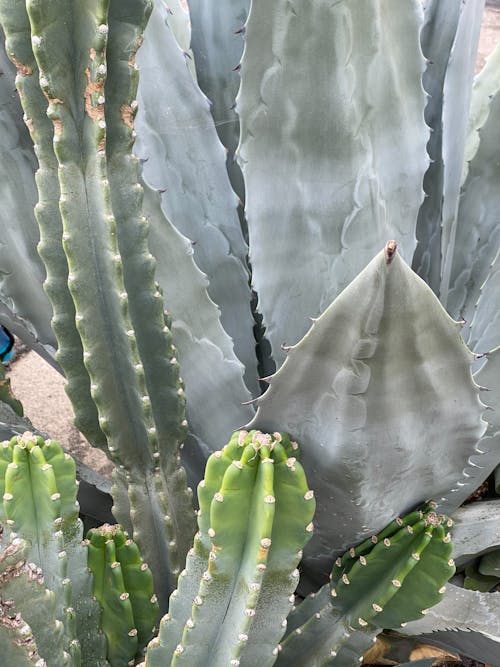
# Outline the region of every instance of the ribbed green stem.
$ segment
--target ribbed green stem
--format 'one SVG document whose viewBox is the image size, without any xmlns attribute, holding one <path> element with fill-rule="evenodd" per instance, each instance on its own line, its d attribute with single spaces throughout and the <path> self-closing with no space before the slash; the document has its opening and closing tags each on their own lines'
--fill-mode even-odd
<svg viewBox="0 0 500 667">
<path fill-rule="evenodd" d="M 117 239 L 123 265 L 123 278 L 128 297 L 130 315 L 143 367 L 155 425 L 158 450 L 153 454 L 158 465 L 156 482 L 161 485 L 171 523 L 176 552 L 172 549 L 170 555 L 172 569 L 177 576 L 184 561 L 195 531 L 196 525 L 191 493 L 187 491 L 184 470 L 180 465 L 179 448 L 188 433 L 185 418 L 185 396 L 170 330 L 165 323 L 163 300 L 155 284 L 155 261 L 148 248 L 148 223 L 142 212 L 142 188 L 138 183 L 138 159 L 131 153 L 135 137 L 134 126 L 138 74 L 134 61 L 151 8 L 151 1 L 114 0 L 110 5 L 109 24 L 110 28 L 107 55 L 108 71 L 105 114 L 107 130 L 106 149 L 112 208 L 116 219 Z"/>
<path fill-rule="evenodd" d="M 0 0 L 0 20 L 6 34 L 6 46 L 8 55 L 18 69 L 16 82 L 25 114 L 25 119 L 33 140 L 39 166 L 36 176 L 39 198 L 35 211 L 40 230 L 40 241 L 38 250 L 46 268 L 47 276 L 44 287 L 53 308 L 52 326 L 58 342 L 57 358 L 67 378 L 66 392 L 72 403 L 75 415 L 75 425 L 93 445 L 106 449 L 106 439 L 99 426 L 97 410 L 90 394 L 90 380 L 83 362 L 83 348 L 75 323 L 75 308 L 68 286 L 68 266 L 62 243 L 63 228 L 59 208 L 60 190 L 57 171 L 58 166 L 53 147 L 53 126 L 46 113 L 47 101 L 39 85 L 39 71 L 32 49 L 31 30 L 24 0 Z"/>
<path fill-rule="evenodd" d="M 48 114 L 54 124 L 54 150 L 59 166 L 58 173 L 61 192 L 60 205 L 63 227 L 63 244 L 69 267 L 68 283 L 76 310 L 76 324 L 84 347 L 84 362 L 90 376 L 92 397 L 98 409 L 100 425 L 108 440 L 108 451 L 127 479 L 145 492 L 141 507 L 132 515 L 140 517 L 141 524 L 133 523 L 144 554 L 154 571 L 159 595 L 165 600 L 172 581 L 172 570 L 177 571 L 176 539 L 169 533 L 171 523 L 157 466 L 158 440 L 151 412 L 150 398 L 147 393 L 143 367 L 138 356 L 135 335 L 128 313 L 128 297 L 124 286 L 122 260 L 118 250 L 116 222 L 112 207 L 106 153 L 105 88 L 107 68 L 106 59 L 109 3 L 105 0 L 88 2 L 31 0 L 28 4 L 33 46 L 41 76 L 40 84 L 49 102 Z M 116 150 L 122 155 L 131 149 L 128 143 Z M 129 96 L 131 87 L 128 83 L 125 94 Z"/>
</svg>

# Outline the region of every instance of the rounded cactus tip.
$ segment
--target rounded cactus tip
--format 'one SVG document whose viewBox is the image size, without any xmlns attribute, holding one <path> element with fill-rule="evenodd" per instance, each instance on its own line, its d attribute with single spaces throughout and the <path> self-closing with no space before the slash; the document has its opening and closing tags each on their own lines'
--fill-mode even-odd
<svg viewBox="0 0 500 667">
<path fill-rule="evenodd" d="M 397 249 L 397 242 L 394 240 L 389 240 L 386 244 L 384 252 L 385 253 L 386 263 L 390 264 L 394 257 L 396 253 Z"/>
</svg>

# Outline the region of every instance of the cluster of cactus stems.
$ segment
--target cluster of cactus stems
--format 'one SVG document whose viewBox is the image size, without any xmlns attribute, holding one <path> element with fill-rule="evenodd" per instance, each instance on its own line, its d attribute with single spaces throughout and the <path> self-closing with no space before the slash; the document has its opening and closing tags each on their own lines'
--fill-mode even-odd
<svg viewBox="0 0 500 667">
<path fill-rule="evenodd" d="M 36 179 L 40 197 L 35 211 L 40 230 L 39 251 L 48 274 L 44 285 L 53 307 L 53 326 L 58 342 L 57 358 L 68 379 L 67 392 L 75 409 L 76 425 L 92 444 L 102 448 L 116 465 L 115 516 L 132 530 L 154 573 L 163 610 L 195 531 L 195 514 L 178 452 L 187 432 L 184 391 L 161 296 L 154 281 L 155 262 L 147 246 L 148 220 L 142 215 L 142 187 L 139 182 L 138 160 L 132 153 L 138 74 L 134 61 L 152 5 L 150 0 L 127 1 L 1 0 L 0 11 L 8 55 L 17 68 L 16 82 L 39 163 Z"/>
<path fill-rule="evenodd" d="M 106 525 L 90 530 L 84 541 L 78 511 L 74 462 L 58 443 L 27 433 L 0 446 L 0 522 L 7 527 L 9 536 L 0 543 L 0 645 L 6 645 L 7 665 L 91 665 L 118 667 L 133 664 L 144 655 L 146 667 L 185 665 L 198 667 L 294 665 L 348 667 L 357 663 L 382 627 L 397 627 L 422 615 L 443 596 L 445 584 L 455 570 L 451 556 L 450 521 L 431 504 L 394 521 L 379 534 L 352 548 L 336 561 L 329 584 L 294 608 L 302 550 L 312 535 L 315 501 L 298 458 L 298 446 L 285 432 L 236 431 L 227 445 L 209 457 L 204 478 L 198 488 L 198 530 L 169 603 L 169 611 L 160 621 L 158 636 L 151 640 L 160 613 L 151 572 L 133 539 L 118 525 Z"/>
</svg>

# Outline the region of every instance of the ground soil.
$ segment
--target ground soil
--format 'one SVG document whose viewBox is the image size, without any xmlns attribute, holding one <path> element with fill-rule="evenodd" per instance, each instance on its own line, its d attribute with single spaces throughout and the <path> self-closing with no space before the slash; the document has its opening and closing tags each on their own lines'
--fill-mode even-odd
<svg viewBox="0 0 500 667">
<path fill-rule="evenodd" d="M 64 391 L 64 380 L 60 375 L 34 352 L 21 353 L 11 365 L 10 376 L 14 393 L 23 403 L 25 413 L 37 428 L 49 434 L 56 439 L 84 463 L 105 475 L 109 475 L 113 467 L 101 451 L 91 448 L 74 426 L 71 406 Z M 482 29 L 478 59 L 478 68 L 482 67 L 488 54 L 493 50 L 500 37 L 500 0 L 487 0 Z"/>
</svg>

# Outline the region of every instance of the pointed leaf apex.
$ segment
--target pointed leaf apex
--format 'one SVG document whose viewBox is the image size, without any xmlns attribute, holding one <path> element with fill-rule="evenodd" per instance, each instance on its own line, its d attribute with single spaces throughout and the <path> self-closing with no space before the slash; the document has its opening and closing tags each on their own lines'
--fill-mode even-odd
<svg viewBox="0 0 500 667">
<path fill-rule="evenodd" d="M 392 261 L 396 253 L 397 249 L 397 243 L 395 240 L 391 240 L 387 242 L 387 243 L 384 250 L 385 254 L 386 264 L 390 264 Z"/>
</svg>

